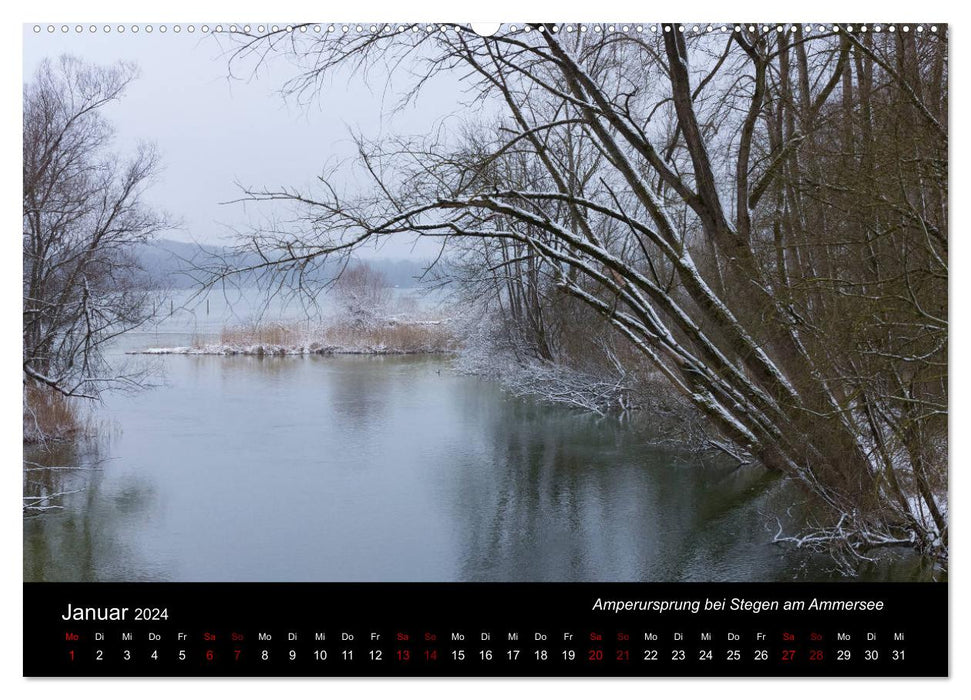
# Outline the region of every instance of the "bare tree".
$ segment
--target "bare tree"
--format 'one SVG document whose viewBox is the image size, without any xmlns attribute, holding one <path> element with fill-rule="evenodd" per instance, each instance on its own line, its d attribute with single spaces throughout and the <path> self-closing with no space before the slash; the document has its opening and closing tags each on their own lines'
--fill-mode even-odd
<svg viewBox="0 0 971 700">
<path fill-rule="evenodd" d="M 391 299 L 391 289 L 386 277 L 367 263 L 358 261 L 349 265 L 335 281 L 334 290 L 344 312 L 356 323 L 363 325 L 373 323 L 381 312 L 386 311 Z"/>
<path fill-rule="evenodd" d="M 137 72 L 131 64 L 100 68 L 68 56 L 42 62 L 23 94 L 23 376 L 25 397 L 42 389 L 60 397 L 97 398 L 105 388 L 131 386 L 137 377 L 111 368 L 102 356 L 105 344 L 122 333 L 143 324 L 151 315 L 151 294 L 139 284 L 139 269 L 130 251 L 133 244 L 147 240 L 166 225 L 163 217 L 144 205 L 143 194 L 158 169 L 158 158 L 152 146 L 142 143 L 131 157 L 124 161 L 109 150 L 114 132 L 102 113 L 106 106 L 120 99 Z"/>
<path fill-rule="evenodd" d="M 802 546 L 834 547 L 848 562 L 883 547 L 911 547 L 946 564 L 947 32 L 859 38 L 837 28 L 807 35 L 795 26 L 768 32 L 759 27 L 695 34 L 669 25 L 655 35 L 531 24 L 485 39 L 461 26 L 432 31 L 423 26 L 386 26 L 375 32 L 332 37 L 285 31 L 240 39 L 233 60 L 287 53 L 301 68 L 285 92 L 310 98 L 333 70 L 391 70 L 403 64 L 417 78 L 405 101 L 438 72 L 460 72 L 472 101 L 501 112 L 498 125 L 481 125 L 476 140 L 432 137 L 359 144 L 359 160 L 374 181 L 372 194 L 347 196 L 338 178 L 323 178 L 320 191 L 249 189 L 249 200 L 287 202 L 301 212 L 296 230 L 256 232 L 247 243 L 280 275 L 380 238 L 405 233 L 446 241 L 480 242 L 493 268 L 515 281 L 505 299 L 522 305 L 538 278 L 596 311 L 721 434 L 734 454 L 746 455 L 800 483 L 816 502 L 820 524 L 808 535 L 779 536 Z"/>
</svg>

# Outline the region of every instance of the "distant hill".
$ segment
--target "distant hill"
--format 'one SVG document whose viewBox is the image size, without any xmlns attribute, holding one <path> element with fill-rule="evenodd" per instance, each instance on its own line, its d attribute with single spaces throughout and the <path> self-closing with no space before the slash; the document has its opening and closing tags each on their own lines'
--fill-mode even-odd
<svg viewBox="0 0 971 700">
<path fill-rule="evenodd" d="M 235 255 L 229 247 L 188 243 L 166 239 L 159 239 L 149 243 L 137 244 L 133 252 L 143 270 L 146 286 L 171 289 L 185 289 L 196 285 L 205 275 L 199 268 L 215 263 L 222 259 L 230 259 Z M 366 263 L 373 269 L 386 277 L 390 285 L 405 288 L 419 286 L 418 279 L 424 271 L 426 262 L 404 259 L 366 259 Z M 326 263 L 316 272 L 316 278 L 323 283 L 332 278 L 338 271 L 337 263 Z M 256 256 L 241 256 L 234 263 L 243 266 L 257 262 Z"/>
</svg>

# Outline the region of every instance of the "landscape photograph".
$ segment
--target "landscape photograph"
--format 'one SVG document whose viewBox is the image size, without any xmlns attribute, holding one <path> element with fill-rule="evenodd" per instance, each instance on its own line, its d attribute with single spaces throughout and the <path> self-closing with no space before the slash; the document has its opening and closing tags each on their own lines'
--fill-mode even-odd
<svg viewBox="0 0 971 700">
<path fill-rule="evenodd" d="M 487 32 L 467 24 L 28 24 L 23 26 L 23 581 L 546 582 L 948 581 L 948 27 L 943 24 L 504 24 Z"/>
</svg>

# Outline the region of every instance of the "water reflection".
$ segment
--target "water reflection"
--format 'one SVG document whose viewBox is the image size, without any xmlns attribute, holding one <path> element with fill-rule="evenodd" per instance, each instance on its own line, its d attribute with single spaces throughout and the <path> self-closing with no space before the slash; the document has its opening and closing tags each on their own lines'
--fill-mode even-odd
<svg viewBox="0 0 971 700">
<path fill-rule="evenodd" d="M 334 409 L 337 427 L 342 430 L 358 432 L 379 429 L 384 420 L 389 406 L 397 397 L 392 394 L 398 389 L 400 369 L 414 364 L 415 360 L 411 362 L 383 357 L 360 357 L 358 362 L 350 363 L 334 362 L 333 358 L 314 356 L 308 359 L 329 371 L 329 392 L 328 399 Z"/>
<path fill-rule="evenodd" d="M 685 463 L 676 452 L 646 445 L 631 428 L 612 420 L 565 412 L 494 396 L 479 391 L 464 402 L 464 409 L 488 429 L 486 469 L 481 468 L 482 459 L 464 460 L 465 472 L 454 500 L 456 518 L 463 521 L 459 531 L 465 534 L 463 578 L 470 580 L 711 580 L 710 567 L 694 573 L 690 563 L 699 555 L 730 563 L 716 578 L 739 580 L 764 577 L 778 555 L 774 551 L 758 561 L 751 552 L 741 558 L 736 550 L 754 539 L 751 531 L 742 533 L 744 515 L 753 516 L 751 502 L 764 492 L 769 483 L 754 471 L 739 472 L 724 464 Z M 720 516 L 728 521 L 710 527 Z"/>
<path fill-rule="evenodd" d="M 157 498 L 151 483 L 132 474 L 106 479 L 104 470 L 112 467 L 100 457 L 105 450 L 104 442 L 84 441 L 81 445 L 60 444 L 45 448 L 32 448 L 25 451 L 25 496 L 60 493 L 65 495 L 49 502 L 64 506 L 60 509 L 27 515 L 24 524 L 24 581 L 47 580 L 91 581 L 106 580 L 166 580 L 169 567 L 163 562 L 152 560 L 132 536 L 156 516 Z"/>
</svg>

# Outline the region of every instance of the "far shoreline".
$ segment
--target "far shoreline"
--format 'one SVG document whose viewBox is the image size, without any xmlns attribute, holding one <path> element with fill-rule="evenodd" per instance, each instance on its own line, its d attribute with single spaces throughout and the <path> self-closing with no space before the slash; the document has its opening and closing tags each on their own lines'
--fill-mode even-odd
<svg viewBox="0 0 971 700">
<path fill-rule="evenodd" d="M 442 355 L 453 354 L 458 350 L 459 344 L 448 319 L 403 320 L 392 317 L 385 319 L 340 319 L 313 329 L 279 322 L 227 327 L 222 330 L 217 341 L 194 340 L 191 345 L 167 347 L 153 347 L 126 352 L 132 355 L 289 356 L 320 355 Z"/>
</svg>

